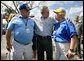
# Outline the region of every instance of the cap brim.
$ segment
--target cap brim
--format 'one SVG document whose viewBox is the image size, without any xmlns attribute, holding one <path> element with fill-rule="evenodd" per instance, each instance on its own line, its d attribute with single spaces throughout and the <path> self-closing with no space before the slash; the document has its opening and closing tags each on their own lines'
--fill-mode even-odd
<svg viewBox="0 0 84 61">
<path fill-rule="evenodd" d="M 32 8 L 28 8 L 26 9 L 30 11 L 31 9 Z"/>
<path fill-rule="evenodd" d="M 61 12 L 53 11 L 55 13 L 59 13 Z"/>
</svg>

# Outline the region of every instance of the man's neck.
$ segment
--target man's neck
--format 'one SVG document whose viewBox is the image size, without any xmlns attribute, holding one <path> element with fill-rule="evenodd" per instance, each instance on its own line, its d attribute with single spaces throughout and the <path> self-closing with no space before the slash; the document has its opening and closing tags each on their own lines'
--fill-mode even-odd
<svg viewBox="0 0 84 61">
<path fill-rule="evenodd" d="M 24 17 L 22 18 L 27 19 L 29 17 Z"/>
<path fill-rule="evenodd" d="M 61 22 L 65 19 L 63 18 L 58 18 L 60 19 L 56 18 L 58 22 Z"/>
<path fill-rule="evenodd" d="M 30 18 L 28 17 L 30 16 L 25 16 L 19 15 L 24 19 Z"/>
<path fill-rule="evenodd" d="M 44 19 L 49 18 L 47 17 L 41 16 L 43 17 L 40 17 Z"/>
</svg>

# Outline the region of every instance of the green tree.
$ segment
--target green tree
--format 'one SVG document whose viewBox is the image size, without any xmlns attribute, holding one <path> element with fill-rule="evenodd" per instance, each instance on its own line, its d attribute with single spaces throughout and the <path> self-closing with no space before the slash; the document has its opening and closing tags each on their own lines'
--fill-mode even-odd
<svg viewBox="0 0 84 61">
<path fill-rule="evenodd" d="M 16 12 L 14 9 L 10 8 L 6 8 L 5 11 L 7 14 L 13 13 L 17 13 Z"/>
</svg>

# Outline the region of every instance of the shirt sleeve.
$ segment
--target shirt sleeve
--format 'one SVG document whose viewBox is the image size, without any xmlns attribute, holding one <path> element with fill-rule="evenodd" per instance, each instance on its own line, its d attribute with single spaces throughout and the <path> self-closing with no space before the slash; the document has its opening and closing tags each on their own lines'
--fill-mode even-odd
<svg viewBox="0 0 84 61">
<path fill-rule="evenodd" d="M 71 21 L 68 21 L 67 24 L 68 30 L 67 28 L 68 34 L 70 37 L 71 39 L 73 36 L 77 36 L 77 34 L 75 26 Z"/>
</svg>

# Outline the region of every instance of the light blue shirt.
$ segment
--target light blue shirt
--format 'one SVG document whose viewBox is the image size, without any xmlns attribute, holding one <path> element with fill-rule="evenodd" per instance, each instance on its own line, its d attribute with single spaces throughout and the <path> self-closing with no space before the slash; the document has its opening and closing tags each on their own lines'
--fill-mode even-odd
<svg viewBox="0 0 84 61">
<path fill-rule="evenodd" d="M 13 31 L 13 35 L 14 39 L 15 39 L 19 42 L 23 44 L 26 44 L 32 42 L 33 35 L 34 27 L 34 22 L 31 18 L 23 19 L 22 16 L 15 16 L 9 23 L 7 29 Z"/>
<path fill-rule="evenodd" d="M 56 22 L 54 25 L 54 29 L 53 36 L 56 42 L 67 43 L 69 43 L 71 39 L 74 35 L 77 35 L 76 29 L 74 25 L 71 21 L 65 19 L 61 22 Z"/>
</svg>

